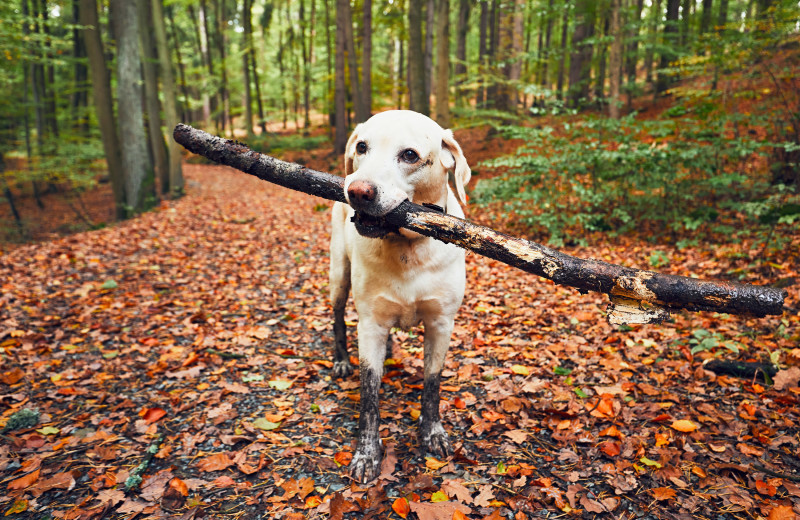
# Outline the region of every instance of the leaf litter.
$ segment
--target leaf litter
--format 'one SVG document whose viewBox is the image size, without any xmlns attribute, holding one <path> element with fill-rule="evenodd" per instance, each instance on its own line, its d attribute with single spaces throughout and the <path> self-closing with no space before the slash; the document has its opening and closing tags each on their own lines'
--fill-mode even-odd
<svg viewBox="0 0 800 520">
<path fill-rule="evenodd" d="M 800 443 L 798 290 L 790 286 L 785 316 L 756 319 L 706 313 L 680 313 L 662 326 L 611 327 L 602 316 L 607 303 L 597 294 L 582 295 L 473 254 L 468 254 L 468 287 L 442 380 L 441 412 L 456 451 L 449 459 L 433 459 L 418 449 L 415 431 L 422 377 L 422 328 L 396 332 L 383 381 L 381 436 L 387 449 L 380 476 L 371 486 L 361 487 L 347 477 L 357 427 L 358 378 L 333 379 L 331 314 L 327 290 L 329 205 L 216 166 L 186 165 L 189 196 L 114 227 L 18 248 L 1 257 L 0 367 L 0 512 L 11 518 L 325 518 L 514 519 L 552 517 L 665 518 L 791 518 L 800 513 Z M 747 272 L 747 282 L 766 283 L 772 278 L 796 276 L 798 237 L 783 253 L 749 272 L 740 256 L 718 253 L 712 245 L 674 253 L 664 272 L 722 277 L 727 272 Z M 643 240 L 625 237 L 569 253 L 644 267 L 654 247 Z M 776 385 L 712 373 L 702 363 L 719 356 L 729 359 L 779 362 Z M 739 344 L 739 355 L 723 348 L 691 353 L 693 333 L 701 329 Z M 141 486 L 125 492 L 125 481 L 142 465 Z M 32 421 L 11 420 L 23 410 L 37 411 Z M 358 320 L 350 305 L 346 319 L 351 326 Z"/>
</svg>

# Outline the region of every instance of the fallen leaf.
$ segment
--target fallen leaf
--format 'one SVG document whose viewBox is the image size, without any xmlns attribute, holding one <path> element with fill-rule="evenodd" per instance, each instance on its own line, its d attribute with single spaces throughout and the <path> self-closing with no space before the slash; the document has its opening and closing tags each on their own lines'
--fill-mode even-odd
<svg viewBox="0 0 800 520">
<path fill-rule="evenodd" d="M 459 511 L 467 515 L 471 514 L 471 508 L 460 503 L 447 501 L 447 502 L 430 503 L 414 502 L 410 502 L 410 510 L 418 515 L 419 520 L 434 520 L 449 519 L 453 518 L 455 511 Z"/>
<path fill-rule="evenodd" d="M 700 425 L 698 425 L 693 422 L 689 420 L 676 420 L 671 424 L 671 428 L 681 432 L 688 433 L 692 432 L 698 429 Z"/>
<path fill-rule="evenodd" d="M 768 515 L 768 520 L 796 520 L 797 516 L 791 506 L 782 505 L 778 505 L 771 509 Z"/>
<path fill-rule="evenodd" d="M 26 511 L 28 507 L 28 501 L 24 499 L 16 499 L 10 508 L 5 512 L 4 516 L 9 516 L 13 514 L 21 513 Z"/>
<path fill-rule="evenodd" d="M 669 500 L 675 498 L 676 494 L 677 493 L 675 489 L 666 487 L 658 487 L 650 490 L 655 500 L 660 501 Z"/>
<path fill-rule="evenodd" d="M 437 470 L 447 465 L 449 463 L 446 461 L 441 461 L 433 457 L 425 457 L 426 462 L 425 465 L 428 469 L 433 470 Z"/>
<path fill-rule="evenodd" d="M 353 454 L 350 452 L 339 451 L 334 456 L 334 460 L 338 466 L 342 467 L 343 466 L 348 466 L 352 460 Z"/>
<path fill-rule="evenodd" d="M 227 452 L 223 452 L 221 453 L 215 453 L 200 460 L 197 464 L 200 470 L 204 472 L 216 471 L 220 471 L 230 467 L 234 463 Z"/>
<path fill-rule="evenodd" d="M 431 497 L 430 501 L 434 503 L 443 502 L 445 502 L 449 500 L 449 498 L 446 493 L 440 490 L 441 491 L 434 492 Z"/>
<path fill-rule="evenodd" d="M 7 486 L 7 489 L 11 491 L 24 489 L 30 486 L 38 480 L 40 473 L 40 468 L 34 471 L 16 479 L 11 481 Z"/>
<path fill-rule="evenodd" d="M 147 424 L 151 424 L 159 420 L 165 416 L 167 412 L 161 408 L 157 407 L 152 408 L 147 408 L 142 416 Z"/>
<path fill-rule="evenodd" d="M 790 387 L 795 387 L 800 386 L 800 367 L 794 366 L 789 368 L 778 371 L 773 379 L 775 390 L 781 391 Z"/>
<path fill-rule="evenodd" d="M 402 518 L 405 519 L 411 510 L 407 498 L 401 497 L 395 500 L 392 504 L 392 510 L 398 515 Z"/>
</svg>

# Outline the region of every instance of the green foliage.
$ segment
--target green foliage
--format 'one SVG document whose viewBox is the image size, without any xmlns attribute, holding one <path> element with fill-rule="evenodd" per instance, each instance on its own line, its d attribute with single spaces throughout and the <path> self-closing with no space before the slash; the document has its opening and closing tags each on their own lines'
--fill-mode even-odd
<svg viewBox="0 0 800 520">
<path fill-rule="evenodd" d="M 768 154 L 772 145 L 737 129 L 748 123 L 743 116 L 722 112 L 714 96 L 707 96 L 701 104 L 679 105 L 662 119 L 641 121 L 633 114 L 619 120 L 592 116 L 573 123 L 566 119 L 558 125 L 539 128 L 505 127 L 506 136 L 527 141 L 514 155 L 501 157 L 483 164 L 501 174 L 478 183 L 473 197 L 481 204 L 500 200 L 523 222 L 538 231 L 548 234 L 552 244 L 563 244 L 567 238 L 589 231 L 623 233 L 645 223 L 658 224 L 666 231 L 697 231 L 706 224 L 714 222 L 722 211 L 742 210 L 746 202 L 767 189 L 765 176 L 748 176 L 742 173 L 755 156 Z"/>
<path fill-rule="evenodd" d="M 692 337 L 688 340 L 688 344 L 691 345 L 691 353 L 694 354 L 704 351 L 716 351 L 721 352 L 721 348 L 726 349 L 734 354 L 739 354 L 740 348 L 745 348 L 741 343 L 731 340 L 726 340 L 721 334 L 703 329 L 697 329 L 692 332 Z"/>
</svg>

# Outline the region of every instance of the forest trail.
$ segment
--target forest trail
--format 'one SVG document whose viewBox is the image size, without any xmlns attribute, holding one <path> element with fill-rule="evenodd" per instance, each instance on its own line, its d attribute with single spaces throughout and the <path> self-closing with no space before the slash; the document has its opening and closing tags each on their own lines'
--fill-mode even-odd
<svg viewBox="0 0 800 520">
<path fill-rule="evenodd" d="M 20 247 L 0 257 L 0 345 L 5 359 L 0 372 L 1 425 L 23 408 L 40 411 L 37 424 L 4 432 L 0 453 L 0 509 L 11 518 L 130 518 L 351 518 L 399 518 L 412 511 L 420 518 L 531 518 L 549 515 L 667 518 L 791 518 L 800 512 L 800 387 L 800 319 L 795 311 L 759 320 L 725 315 L 679 313 L 671 323 L 621 330 L 605 323 L 603 298 L 566 289 L 473 254 L 468 254 L 468 282 L 441 385 L 443 422 L 458 450 L 451 460 L 438 461 L 418 452 L 415 431 L 422 377 L 421 329 L 397 333 L 382 390 L 382 435 L 388 452 L 382 477 L 369 489 L 353 486 L 346 474 L 357 422 L 358 379 L 331 380 L 331 314 L 327 296 L 329 202 L 280 188 L 224 167 L 185 164 L 188 196 L 111 227 Z M 779 373 L 773 387 L 761 381 L 714 375 L 701 367 L 713 350 L 736 359 L 723 342 L 744 352 L 738 359 L 761 359 L 784 348 L 792 365 Z M 723 248 L 668 252 L 662 272 L 718 278 L 747 263 Z M 657 246 L 622 237 L 601 247 L 567 249 L 570 254 L 644 268 Z M 123 485 L 151 445 L 158 447 L 141 487 L 126 493 Z M 788 259 L 744 280 L 757 284 L 798 275 Z M 786 306 L 797 309 L 798 288 L 791 286 Z M 710 345 L 693 356 L 688 352 L 703 340 Z M 352 326 L 358 317 L 350 305 L 347 318 Z"/>
</svg>

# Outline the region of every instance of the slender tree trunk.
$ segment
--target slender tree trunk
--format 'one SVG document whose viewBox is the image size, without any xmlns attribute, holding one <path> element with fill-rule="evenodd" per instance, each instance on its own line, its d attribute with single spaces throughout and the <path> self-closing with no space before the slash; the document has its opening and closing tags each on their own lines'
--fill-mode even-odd
<svg viewBox="0 0 800 520">
<path fill-rule="evenodd" d="M 479 0 L 480 4 L 479 39 L 479 65 L 478 69 L 479 85 L 476 95 L 476 106 L 480 108 L 484 107 L 486 103 L 486 79 L 488 63 L 488 0 Z"/>
<path fill-rule="evenodd" d="M 397 76 L 398 80 L 399 85 L 404 77 L 405 69 L 404 70 L 405 62 L 404 54 L 405 48 L 404 41 L 400 39 L 397 40 L 398 53 L 398 57 L 397 62 L 398 72 Z M 398 88 L 397 107 L 398 109 L 402 109 L 403 105 L 403 100 L 405 96 L 405 91 L 408 91 L 408 86 L 404 91 L 402 88 Z"/>
<path fill-rule="evenodd" d="M 46 0 L 41 0 L 40 15 L 42 19 L 41 27 L 44 38 L 45 55 L 49 62 L 44 69 L 46 73 L 46 78 L 42 83 L 42 91 L 44 98 L 44 106 L 45 110 L 44 117 L 46 126 L 53 137 L 58 138 L 59 132 L 57 117 L 56 87 L 55 82 L 55 58 L 52 48 L 49 21 L 49 8 Z M 52 147 L 55 148 L 57 141 L 53 140 Z"/>
<path fill-rule="evenodd" d="M 569 18 L 569 1 L 565 1 L 564 9 L 562 16 L 560 49 L 559 64 L 557 76 L 557 87 L 556 85 L 557 96 L 559 100 L 563 100 L 564 96 L 565 71 L 566 67 L 567 45 Z"/>
<path fill-rule="evenodd" d="M 546 23 L 542 61 L 541 85 L 548 89 L 551 84 L 548 75 L 549 63 L 553 21 L 554 9 L 554 0 L 549 0 L 548 7 L 545 13 Z"/>
<path fill-rule="evenodd" d="M 125 200 L 129 212 L 141 210 L 144 206 L 143 181 L 152 174 L 152 165 L 148 163 L 147 147 L 143 121 L 141 75 L 141 63 L 139 51 L 139 29 L 137 17 L 137 0 L 111 0 L 111 11 L 117 43 L 117 75 L 119 126 L 123 175 L 125 180 Z"/>
<path fill-rule="evenodd" d="M 73 56 L 75 59 L 74 68 L 74 90 L 71 101 L 72 118 L 74 127 L 76 131 L 82 134 L 87 134 L 89 129 L 87 108 L 88 106 L 88 70 L 85 62 L 86 56 L 85 42 L 78 27 L 72 29 L 73 35 Z M 79 0 L 72 0 L 72 20 L 75 25 L 79 25 Z"/>
<path fill-rule="evenodd" d="M 469 30 L 469 18 L 473 0 L 459 0 L 459 8 L 456 32 L 456 60 L 454 72 L 456 87 L 456 104 L 463 107 L 466 103 L 466 99 L 467 95 L 463 86 L 467 80 L 467 37 Z"/>
<path fill-rule="evenodd" d="M 661 19 L 663 13 L 662 8 L 662 0 L 655 0 L 655 3 L 652 8 L 651 12 L 649 39 L 645 54 L 646 83 L 653 83 L 653 66 L 655 58 L 655 48 L 657 44 L 658 36 L 658 25 Z"/>
<path fill-rule="evenodd" d="M 221 129 L 223 136 L 227 127 L 233 137 L 232 127 L 230 119 L 230 106 L 226 59 L 227 61 L 227 15 L 226 0 L 216 0 L 216 8 L 215 10 L 217 18 L 216 40 L 220 59 L 220 78 L 221 82 L 219 91 L 221 107 L 220 115 Z"/>
<path fill-rule="evenodd" d="M 409 87 L 410 109 L 426 115 L 430 115 L 430 108 L 429 99 L 426 95 L 425 78 L 425 62 L 419 57 L 424 57 L 422 26 L 422 0 L 409 0 L 409 30 L 408 65 Z"/>
<path fill-rule="evenodd" d="M 437 39 L 436 80 L 436 88 L 435 92 L 436 100 L 436 117 L 438 122 L 442 127 L 446 128 L 450 127 L 449 85 L 449 0 L 438 0 L 437 19 L 436 27 Z"/>
<path fill-rule="evenodd" d="M 700 25 L 699 34 L 704 34 L 710 30 L 712 21 L 713 0 L 703 0 L 702 3 L 701 21 Z"/>
<path fill-rule="evenodd" d="M 175 54 L 175 61 L 178 65 L 179 81 L 184 102 L 181 105 L 181 119 L 187 121 L 192 119 L 188 109 L 187 104 L 190 98 L 186 81 L 184 66 L 182 55 L 180 48 L 180 40 L 178 37 L 178 29 L 175 24 L 174 17 L 174 10 L 171 6 L 166 9 L 167 17 L 170 23 L 169 26 L 170 30 L 169 39 Z"/>
<path fill-rule="evenodd" d="M 352 13 L 349 1 L 347 2 L 342 2 L 338 5 L 345 11 L 347 21 L 344 25 L 345 42 L 345 46 L 350 83 L 350 91 L 352 96 L 356 122 L 364 122 L 369 116 L 364 111 L 364 105 L 361 101 L 361 83 L 359 79 L 358 68 L 358 60 L 355 48 L 355 43 L 352 22 Z"/>
<path fill-rule="evenodd" d="M 639 48 L 638 43 L 640 31 L 641 17 L 645 0 L 636 0 L 636 6 L 630 23 L 628 56 L 627 55 L 626 67 L 627 85 L 626 89 L 628 110 L 632 110 L 632 98 L 636 83 L 636 73 L 637 69 Z"/>
<path fill-rule="evenodd" d="M 576 5 L 576 23 L 573 35 L 569 72 L 569 93 L 568 97 L 570 106 L 579 107 L 588 97 L 590 82 L 592 47 L 587 41 L 593 36 L 595 7 L 589 0 L 579 0 Z"/>
<path fill-rule="evenodd" d="M 177 96 L 174 73 L 167 42 L 167 37 L 163 11 L 163 0 L 150 0 L 152 4 L 153 30 L 157 46 L 157 51 L 161 74 L 165 121 L 168 136 L 178 123 Z M 181 153 L 180 146 L 171 139 L 167 138 L 168 143 L 169 187 L 168 193 L 173 199 L 184 195 L 184 180 L 182 172 Z M 252 127 L 252 120 L 250 120 L 250 127 Z"/>
<path fill-rule="evenodd" d="M 683 0 L 683 4 L 681 8 L 681 26 L 679 40 L 679 46 L 681 50 L 685 50 L 688 48 L 691 38 L 691 27 L 692 7 L 695 0 Z"/>
<path fill-rule="evenodd" d="M 370 117 L 372 110 L 372 7 L 372 0 L 363 0 L 363 28 L 361 85 L 360 92 L 361 114 L 365 120 Z"/>
<path fill-rule="evenodd" d="M 115 203 L 117 219 L 126 217 L 125 206 L 125 190 L 120 148 L 114 114 L 109 72 L 106 66 L 105 57 L 100 35 L 96 0 L 80 0 L 80 22 L 87 51 L 95 109 L 100 128 L 100 132 L 109 173 L 109 177 Z"/>
<path fill-rule="evenodd" d="M 623 40 L 623 28 L 621 22 L 621 0 L 612 0 L 611 11 L 611 25 L 610 30 L 613 41 L 610 52 L 609 67 L 610 87 L 609 116 L 617 120 L 620 116 L 620 108 L 621 100 L 620 93 Z"/>
<path fill-rule="evenodd" d="M 329 126 L 332 130 L 335 127 L 334 86 L 333 87 L 334 70 L 332 58 L 334 54 L 333 40 L 331 36 L 330 5 L 330 0 L 321 0 L 324 2 L 325 10 L 326 49 L 326 68 L 327 72 L 326 79 L 326 109 L 328 114 Z"/>
<path fill-rule="evenodd" d="M 253 99 L 250 72 L 250 55 L 252 51 L 250 47 L 250 34 L 252 30 L 251 21 L 251 0 L 243 0 L 242 13 L 242 47 L 243 51 L 242 56 L 243 88 L 244 120 L 243 124 L 249 140 L 254 136 L 253 123 Z"/>
<path fill-rule="evenodd" d="M 159 0 L 137 0 L 138 20 L 139 26 L 148 30 L 139 30 L 142 64 L 142 71 L 144 79 L 145 118 L 147 125 L 147 134 L 151 159 L 154 163 L 156 177 L 159 182 L 162 194 L 169 194 L 169 168 L 166 145 L 161 129 L 161 118 L 159 98 L 157 58 L 157 51 L 154 47 L 152 34 L 149 28 L 153 28 L 153 19 L 151 2 Z"/>
<path fill-rule="evenodd" d="M 666 69 L 676 56 L 674 47 L 677 42 L 678 30 L 678 20 L 679 0 L 667 0 L 667 10 L 666 23 L 663 32 L 663 44 L 664 50 L 661 54 L 659 66 L 660 69 Z M 656 88 L 656 93 L 659 94 L 667 90 L 673 80 L 663 72 L 659 72 Z"/>
<path fill-rule="evenodd" d="M 344 154 L 347 139 L 346 116 L 345 52 L 345 26 L 351 23 L 349 16 L 349 0 L 336 0 L 336 36 L 334 110 L 335 127 L 334 142 L 334 152 L 338 155 Z"/>
<path fill-rule="evenodd" d="M 425 40 L 424 55 L 425 77 L 425 96 L 429 100 L 434 89 L 434 74 L 433 63 L 434 47 L 433 49 L 435 25 L 436 0 L 426 0 L 425 9 L 426 20 L 425 25 Z"/>
<path fill-rule="evenodd" d="M 501 4 L 498 8 L 498 29 L 497 36 L 498 40 L 497 49 L 494 54 L 501 65 L 499 70 L 503 79 L 497 83 L 493 98 L 494 106 L 499 110 L 512 113 L 516 112 L 516 86 L 520 78 L 521 64 L 519 57 L 522 50 L 523 0 L 516 0 L 507 4 Z"/>
<path fill-rule="evenodd" d="M 602 44 L 598 46 L 597 69 L 597 74 L 594 86 L 594 102 L 600 110 L 606 104 L 607 100 L 605 96 L 605 85 L 606 81 L 608 56 L 607 50 L 607 46 Z M 610 12 L 602 13 L 603 22 L 602 29 L 603 32 L 598 39 L 603 39 L 610 35 Z M 616 0 L 611 0 L 612 4 Z"/>
<path fill-rule="evenodd" d="M 208 16 L 208 10 L 206 0 L 201 0 L 198 11 L 200 19 L 198 26 L 200 33 L 201 56 L 208 70 L 208 76 L 206 79 L 206 85 L 203 89 L 203 113 L 207 126 L 214 114 L 216 101 L 217 92 L 213 90 L 214 78 L 214 69 L 211 51 Z"/>
<path fill-rule="evenodd" d="M 723 27 L 727 24 L 728 18 L 728 14 L 729 0 L 720 0 L 718 16 L 717 21 L 717 26 Z"/>
</svg>

